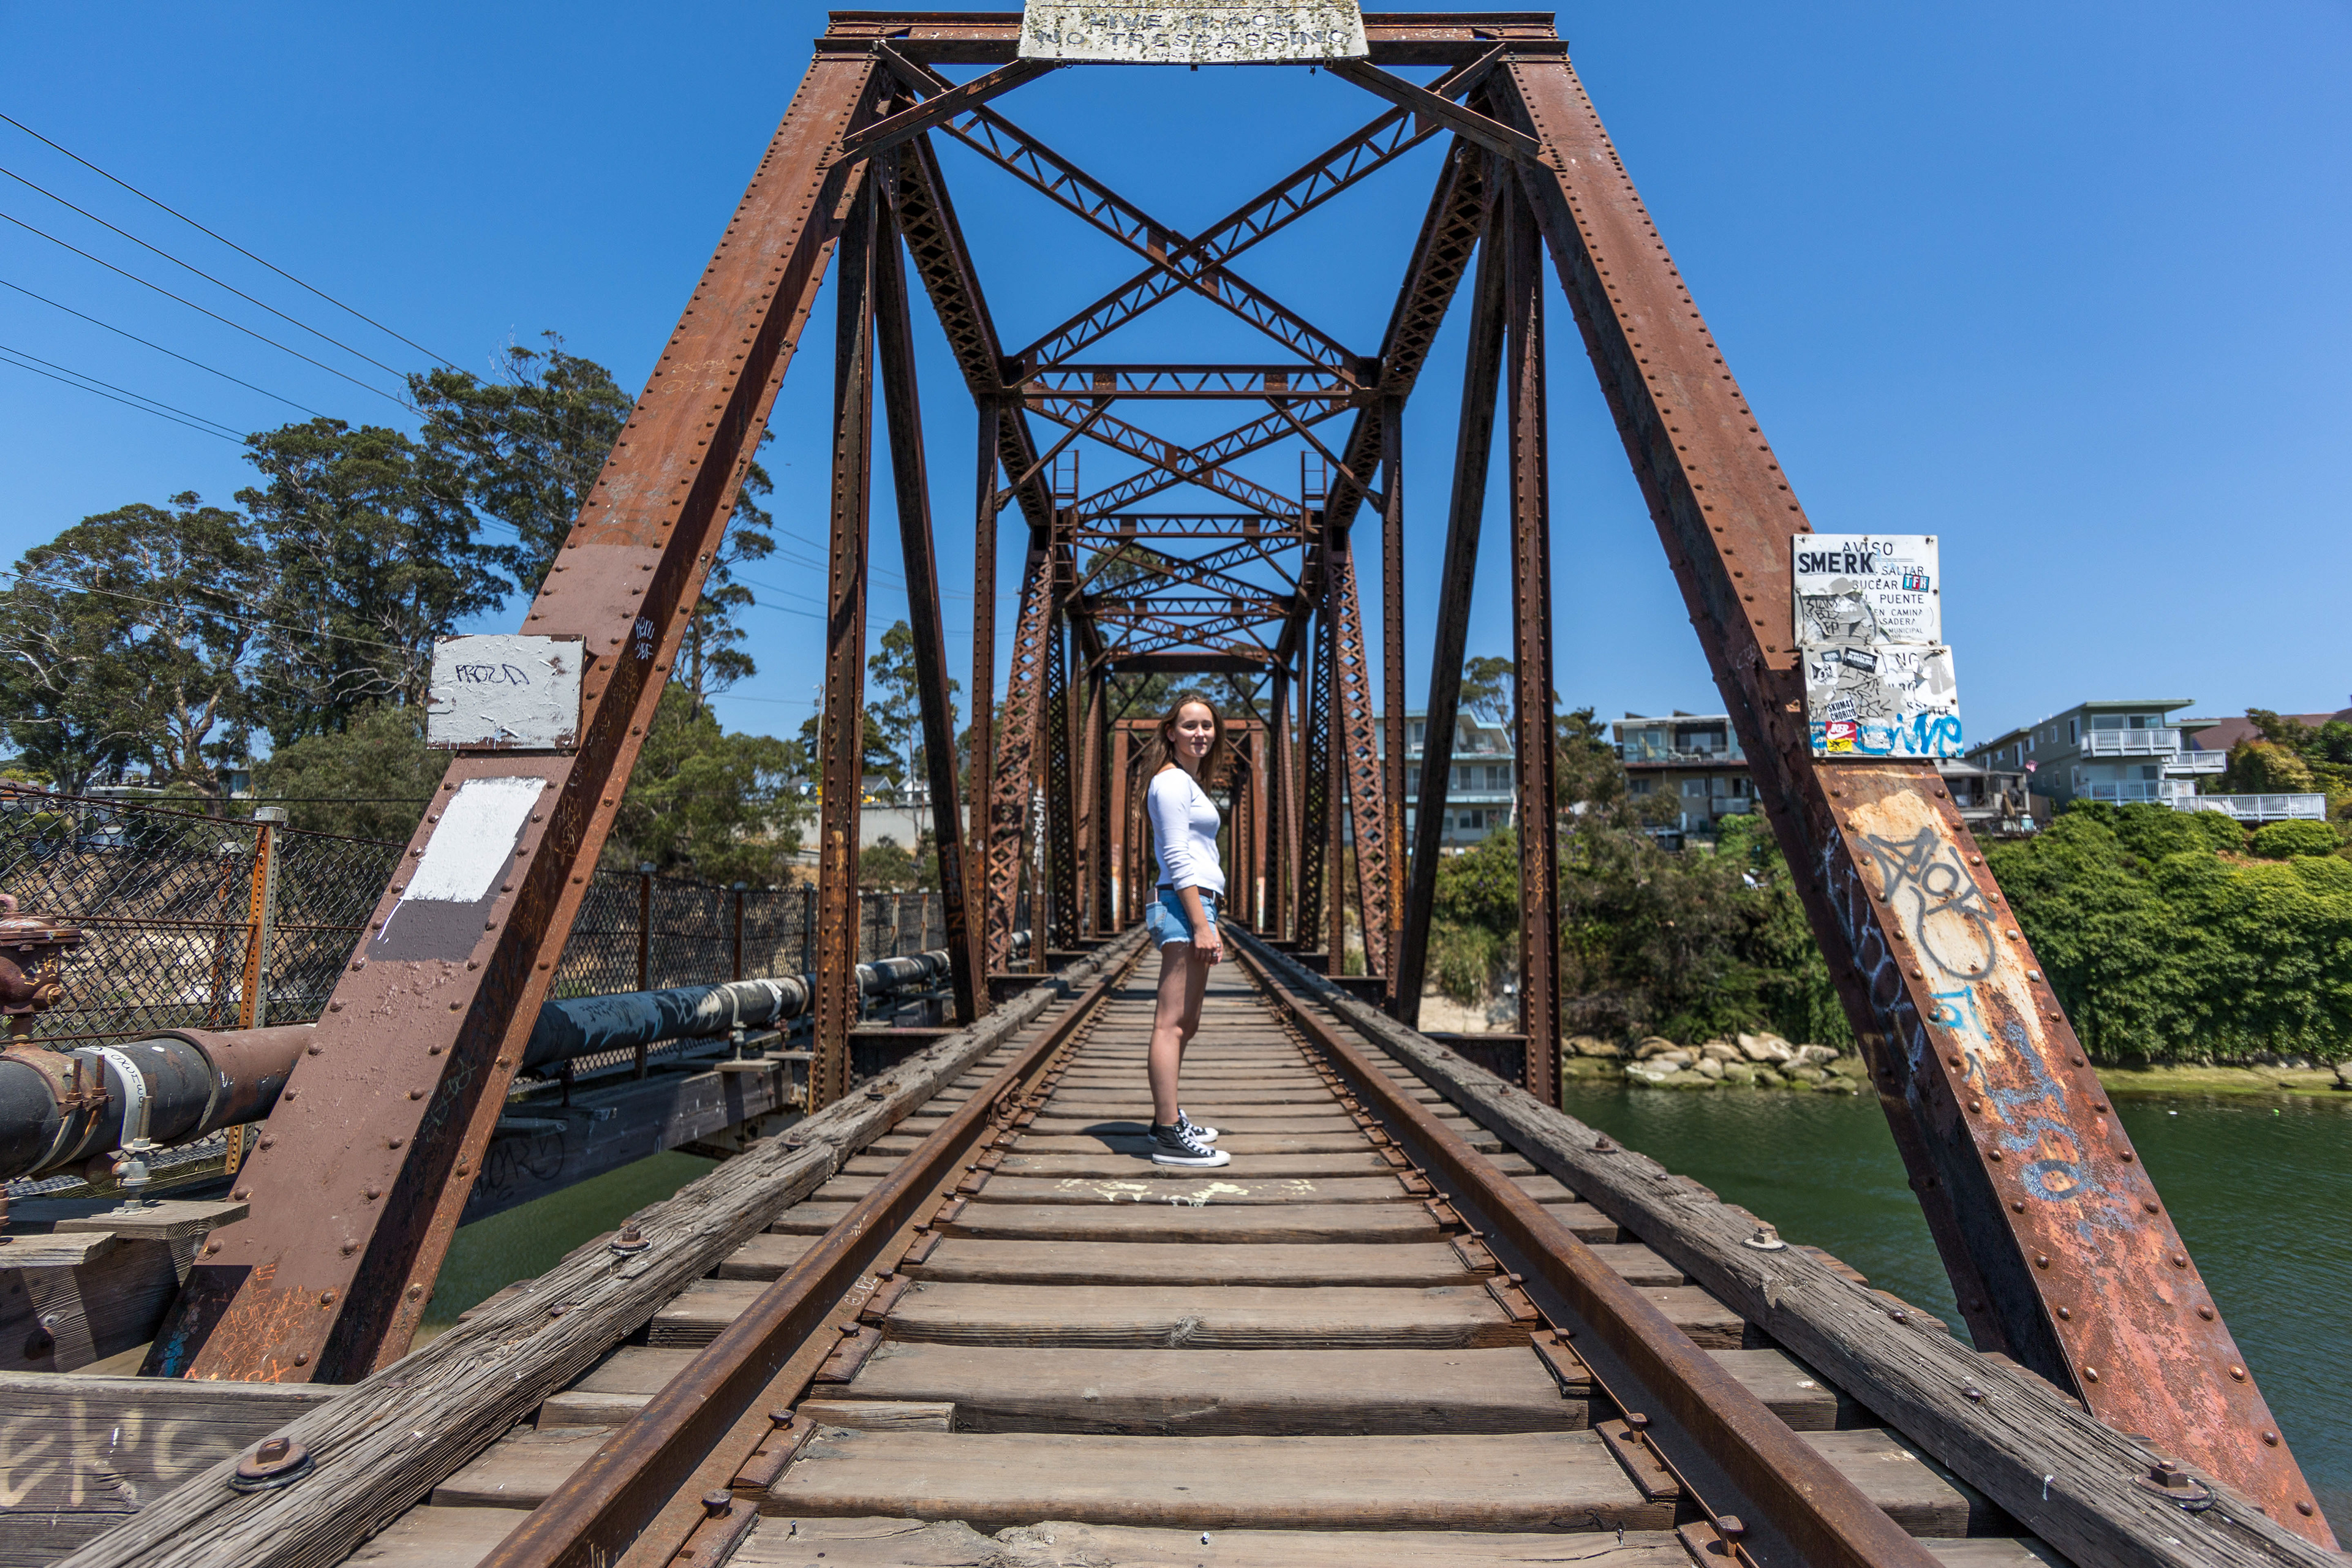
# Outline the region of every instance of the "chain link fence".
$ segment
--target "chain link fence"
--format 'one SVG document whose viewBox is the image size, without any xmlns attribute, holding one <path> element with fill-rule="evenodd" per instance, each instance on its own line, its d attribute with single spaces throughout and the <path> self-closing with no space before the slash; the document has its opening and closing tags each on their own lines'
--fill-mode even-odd
<svg viewBox="0 0 2352 1568">
<path fill-rule="evenodd" d="M 131 802 L 0 788 L 0 890 L 16 897 L 20 910 L 79 925 L 85 939 L 65 960 L 65 1000 L 33 1021 L 32 1038 L 60 1045 L 135 1038 L 169 1027 L 233 1028 L 316 1020 L 405 848 L 404 843 L 341 837 L 241 818 L 214 817 Z M 577 996 L 804 973 L 814 967 L 815 889 L 728 887 L 606 868 L 595 872 L 556 973 L 554 995 Z M 862 895 L 859 956 L 865 961 L 944 947 L 944 912 L 937 891 Z"/>
</svg>

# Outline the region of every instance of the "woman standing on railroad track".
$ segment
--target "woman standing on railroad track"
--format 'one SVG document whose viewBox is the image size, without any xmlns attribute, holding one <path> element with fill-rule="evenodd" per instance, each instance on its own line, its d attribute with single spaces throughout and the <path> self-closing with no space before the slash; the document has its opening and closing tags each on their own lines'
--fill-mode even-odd
<svg viewBox="0 0 2352 1568">
<path fill-rule="evenodd" d="M 1180 692 L 1142 748 L 1141 769 L 1150 779 L 1147 802 L 1159 871 L 1155 899 L 1147 910 L 1147 927 L 1163 959 L 1147 1068 L 1153 1103 L 1152 1159 L 1158 1163 L 1207 1168 L 1226 1165 L 1231 1156 L 1213 1147 L 1218 1131 L 1192 1121 L 1181 1110 L 1179 1081 L 1185 1047 L 1197 1029 L 1208 973 L 1224 956 L 1216 915 L 1225 886 L 1216 846 L 1221 816 L 1202 785 L 1221 779 L 1231 753 L 1222 717 L 1201 692 Z"/>
</svg>

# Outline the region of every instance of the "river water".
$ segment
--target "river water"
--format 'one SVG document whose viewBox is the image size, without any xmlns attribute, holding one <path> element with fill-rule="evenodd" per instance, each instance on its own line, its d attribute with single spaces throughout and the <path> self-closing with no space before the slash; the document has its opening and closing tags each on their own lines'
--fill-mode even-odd
<svg viewBox="0 0 2352 1568">
<path fill-rule="evenodd" d="M 2338 1530 L 2352 1534 L 2352 1364 L 2344 1342 L 2352 1326 L 2352 1094 L 2327 1097 L 2117 1096 L 2115 1102 L 2323 1507 Z M 1567 1110 L 1775 1224 L 1790 1240 L 1824 1247 L 1884 1288 L 1960 1328 L 1958 1310 L 1877 1104 L 1872 1098 L 1810 1093 L 1636 1089 L 1570 1079 Z M 428 1334 L 509 1282 L 540 1274 L 572 1248 L 713 1167 L 709 1161 L 673 1152 L 645 1161 L 459 1230 L 427 1313 Z"/>
<path fill-rule="evenodd" d="M 2321 1504 L 2340 1534 L 2352 1531 L 2352 1094 L 2327 1096 L 2115 1096 L 2117 1110 Z M 1783 1092 L 1658 1090 L 1569 1080 L 1565 1110 L 1773 1223 L 1789 1240 L 1823 1247 L 1887 1289 L 1962 1330 L 1956 1302 L 1876 1100 L 1868 1097 Z"/>
</svg>

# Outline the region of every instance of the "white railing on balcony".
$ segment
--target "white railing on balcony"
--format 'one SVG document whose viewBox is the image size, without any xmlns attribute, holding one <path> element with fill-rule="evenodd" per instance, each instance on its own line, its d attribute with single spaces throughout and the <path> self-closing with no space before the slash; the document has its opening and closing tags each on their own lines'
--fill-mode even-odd
<svg viewBox="0 0 2352 1568">
<path fill-rule="evenodd" d="M 2168 777 L 2183 777 L 2222 773 L 2226 770 L 2227 759 L 2224 752 L 2191 751 L 2166 758 L 2162 764 Z"/>
<path fill-rule="evenodd" d="M 2321 794 L 2242 794 L 2188 796 L 2176 802 L 2176 809 L 2217 811 L 2229 815 L 2241 822 L 2260 823 L 2291 820 L 2326 820 L 2327 797 Z"/>
<path fill-rule="evenodd" d="M 2168 755 L 2181 750 L 2181 731 L 2172 728 L 2107 731 L 2094 730 L 2083 734 L 2081 749 L 2084 756 L 2154 756 Z"/>
<path fill-rule="evenodd" d="M 2193 795 L 2193 785 L 2186 781 L 2154 780 L 2150 781 L 2085 781 L 2078 785 L 2076 793 L 2080 797 L 2096 801 L 2122 804 L 2147 803 L 2171 803 Z"/>
</svg>

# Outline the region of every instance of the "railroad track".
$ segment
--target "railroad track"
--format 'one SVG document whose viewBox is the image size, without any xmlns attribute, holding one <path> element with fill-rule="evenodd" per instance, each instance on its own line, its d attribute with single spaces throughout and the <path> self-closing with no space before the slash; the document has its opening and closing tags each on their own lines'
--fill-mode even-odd
<svg viewBox="0 0 2352 1568">
<path fill-rule="evenodd" d="M 1011 1037 L 655 1313 L 643 1332 L 589 1368 L 346 1560 L 382 1568 L 602 1563 L 876 1568 L 884 1564 L 1349 1564 L 1384 1560 L 1443 1563 L 1934 1562 L 1992 1568 L 2052 1561 L 2005 1516 L 1659 1255 L 1387 1055 L 1250 966 L 1219 970 L 1185 1073 L 1189 1110 L 1222 1130 L 1234 1163 L 1208 1173 L 1148 1163 L 1142 1063 L 1154 973 L 1117 964 L 1092 988 Z"/>
</svg>

